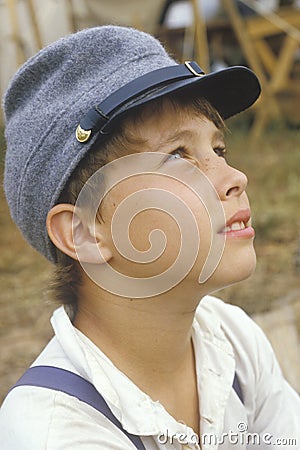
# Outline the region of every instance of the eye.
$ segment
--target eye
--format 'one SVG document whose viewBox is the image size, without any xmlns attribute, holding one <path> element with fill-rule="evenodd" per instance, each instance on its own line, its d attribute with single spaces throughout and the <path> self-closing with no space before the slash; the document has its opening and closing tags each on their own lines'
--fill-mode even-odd
<svg viewBox="0 0 300 450">
<path fill-rule="evenodd" d="M 167 160 L 181 159 L 182 158 L 186 157 L 186 152 L 184 148 L 180 147 L 178 148 L 167 155 Z"/>
<path fill-rule="evenodd" d="M 219 147 L 214 148 L 214 152 L 219 156 L 225 158 L 227 151 L 224 145 L 224 148 L 223 146 L 219 146 Z"/>
</svg>

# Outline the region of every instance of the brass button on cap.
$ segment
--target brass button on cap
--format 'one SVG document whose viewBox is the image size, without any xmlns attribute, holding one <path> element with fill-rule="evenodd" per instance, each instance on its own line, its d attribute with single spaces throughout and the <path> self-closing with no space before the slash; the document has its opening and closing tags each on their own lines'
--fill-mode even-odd
<svg viewBox="0 0 300 450">
<path fill-rule="evenodd" d="M 91 130 L 85 130 L 79 125 L 78 124 L 76 131 L 76 139 L 81 143 L 87 142 L 89 139 L 91 135 Z"/>
</svg>

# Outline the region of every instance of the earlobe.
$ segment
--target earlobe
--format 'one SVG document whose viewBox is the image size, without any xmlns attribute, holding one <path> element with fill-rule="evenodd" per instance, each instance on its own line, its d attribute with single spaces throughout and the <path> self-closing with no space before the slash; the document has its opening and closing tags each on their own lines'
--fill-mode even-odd
<svg viewBox="0 0 300 450">
<path fill-rule="evenodd" d="M 110 249 L 105 243 L 99 227 L 95 227 L 89 226 L 82 221 L 79 215 L 75 211 L 75 207 L 70 204 L 58 204 L 51 209 L 48 214 L 46 223 L 48 235 L 55 246 L 61 251 L 72 258 L 80 262 L 84 263 L 101 264 L 108 261 L 112 256 Z"/>
</svg>

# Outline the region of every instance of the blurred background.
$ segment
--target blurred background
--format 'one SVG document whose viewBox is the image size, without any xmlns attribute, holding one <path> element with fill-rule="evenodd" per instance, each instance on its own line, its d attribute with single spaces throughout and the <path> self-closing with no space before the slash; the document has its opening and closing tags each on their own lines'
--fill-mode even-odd
<svg viewBox="0 0 300 450">
<path fill-rule="evenodd" d="M 300 231 L 300 1 L 266 0 L 94 0 L 0 0 L 0 91 L 2 96 L 12 75 L 22 63 L 41 48 L 60 37 L 77 30 L 95 25 L 112 24 L 131 26 L 151 33 L 158 37 L 178 61 L 195 59 L 206 71 L 215 71 L 231 65 L 245 65 L 252 68 L 259 76 L 263 90 L 261 100 L 246 113 L 228 121 L 228 162 L 246 173 L 249 179 L 248 193 L 250 198 L 256 235 L 255 244 L 258 260 L 256 273 L 248 280 L 217 293 L 224 300 L 242 307 L 262 326 L 271 341 L 285 375 L 293 386 L 300 392 Z M 8 389 L 31 363 L 52 335 L 49 319 L 55 307 L 47 294 L 47 287 L 51 274 L 51 265 L 26 244 L 10 218 L 2 188 L 0 198 L 0 402 Z M 0 175 L 2 186 L 5 149 L 3 116 L 0 116 Z"/>
</svg>

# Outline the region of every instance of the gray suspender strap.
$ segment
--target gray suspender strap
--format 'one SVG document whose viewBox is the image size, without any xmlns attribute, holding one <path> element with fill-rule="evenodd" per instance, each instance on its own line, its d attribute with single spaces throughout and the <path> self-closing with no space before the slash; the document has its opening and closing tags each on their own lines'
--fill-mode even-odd
<svg viewBox="0 0 300 450">
<path fill-rule="evenodd" d="M 236 373 L 235 374 L 233 382 L 233 386 L 232 384 L 234 390 L 238 396 L 242 404 L 243 403 L 244 403 L 243 395 L 239 381 L 239 380 Z"/>
<path fill-rule="evenodd" d="M 36 367 L 29 368 L 11 389 L 11 390 L 18 386 L 33 386 L 42 387 L 63 392 L 71 396 L 75 397 L 89 405 L 100 412 L 105 416 L 118 428 L 126 435 L 138 450 L 146 450 L 139 436 L 128 433 L 122 426 L 113 414 L 102 396 L 91 383 L 80 376 L 64 369 L 50 366 L 34 366 Z M 236 374 L 235 375 L 233 383 L 233 388 L 243 404 L 243 397 L 239 381 Z"/>
<path fill-rule="evenodd" d="M 121 424 L 113 414 L 102 396 L 91 383 L 75 373 L 60 368 L 49 366 L 36 366 L 28 369 L 12 388 L 13 389 L 18 386 L 35 386 L 60 391 L 69 395 L 75 397 L 96 409 L 109 419 L 114 425 L 122 431 L 138 450 L 146 450 L 139 436 L 130 434 L 123 428 Z"/>
</svg>

